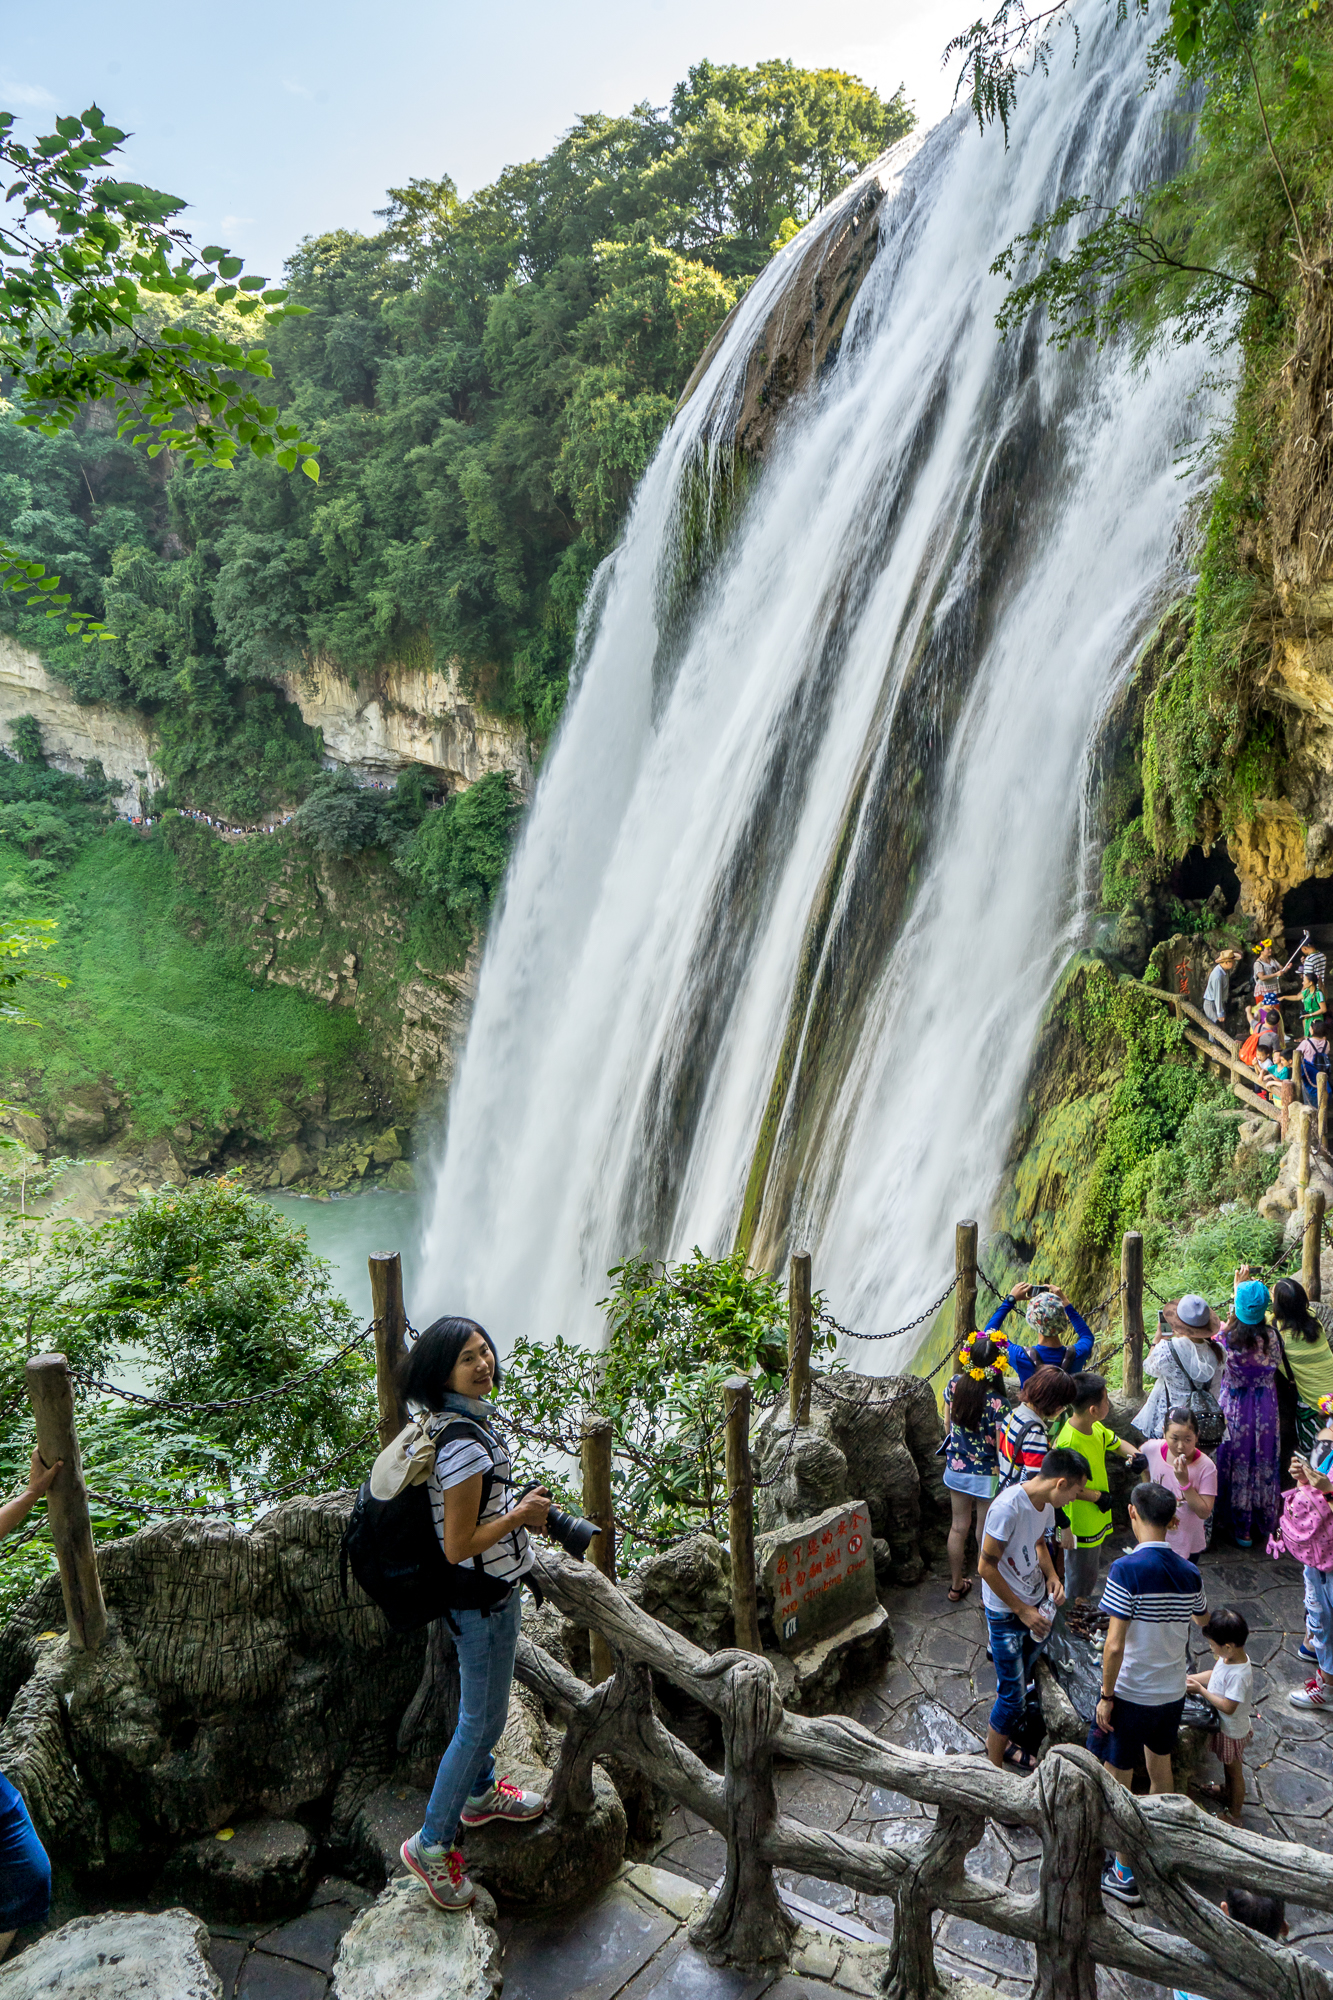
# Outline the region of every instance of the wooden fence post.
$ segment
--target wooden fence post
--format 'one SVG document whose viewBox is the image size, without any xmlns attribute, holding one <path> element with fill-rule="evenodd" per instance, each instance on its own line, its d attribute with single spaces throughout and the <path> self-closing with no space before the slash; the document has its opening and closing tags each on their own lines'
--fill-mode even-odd
<svg viewBox="0 0 1333 2000">
<path fill-rule="evenodd" d="M 792 1426 L 808 1426 L 810 1405 L 810 1360 L 812 1336 L 811 1277 L 811 1258 L 809 1253 L 796 1253 L 791 1256 L 789 1270 L 789 1421 Z"/>
<path fill-rule="evenodd" d="M 736 1648 L 760 1654 L 754 1557 L 753 1478 L 749 1446 L 751 1383 L 746 1376 L 732 1376 L 722 1385 L 726 1418 L 726 1472 L 729 1500 L 729 1526 L 733 1605 Z"/>
<path fill-rule="evenodd" d="M 375 1329 L 376 1388 L 379 1413 L 378 1433 L 380 1450 L 386 1448 L 410 1420 L 399 1395 L 396 1375 L 405 1350 L 406 1317 L 403 1300 L 401 1259 L 399 1253 L 384 1253 L 368 1257 Z"/>
<path fill-rule="evenodd" d="M 1327 1152 L 1328 1080 L 1327 1072 L 1321 1069 L 1316 1077 L 1317 1107 L 1317 1144 L 1321 1151 Z"/>
<path fill-rule="evenodd" d="M 1309 1185 L 1310 1152 L 1312 1132 L 1312 1111 L 1308 1105 L 1302 1102 L 1294 1108 L 1297 1119 L 1296 1137 L 1297 1143 L 1297 1207 L 1303 1213 L 1306 1193 Z"/>
<path fill-rule="evenodd" d="M 1127 1397 L 1140 1398 L 1143 1392 L 1144 1325 L 1143 1291 L 1144 1287 L 1144 1259 L 1142 1234 L 1130 1230 L 1122 1236 L 1122 1321 L 1124 1342 L 1123 1386 Z"/>
<path fill-rule="evenodd" d="M 1321 1300 L 1320 1262 L 1326 1198 L 1322 1189 L 1313 1186 L 1307 1192 L 1304 1211 L 1304 1227 L 1302 1257 L 1302 1284 L 1312 1302 Z"/>
<path fill-rule="evenodd" d="M 36 1424 L 38 1447 L 47 1466 L 63 1460 L 62 1469 L 47 1497 L 48 1516 L 57 1557 L 71 1647 L 89 1654 L 97 1653 L 107 1633 L 107 1615 L 98 1573 L 79 1444 L 74 1422 L 73 1393 L 66 1357 L 61 1352 L 35 1356 L 26 1363 L 26 1385 Z"/>
<path fill-rule="evenodd" d="M 615 1529 L 611 1481 L 613 1426 L 609 1419 L 591 1413 L 585 1416 L 581 1435 L 582 1505 L 585 1518 L 597 1524 L 603 1530 L 590 1544 L 586 1558 L 612 1582 L 616 1579 Z M 615 1659 L 611 1648 L 599 1631 L 589 1628 L 592 1684 L 598 1685 L 612 1675 L 615 1669 Z"/>
<path fill-rule="evenodd" d="M 955 1238 L 955 1261 L 956 1283 L 954 1293 L 953 1338 L 955 1355 L 976 1324 L 978 1224 L 974 1221 L 956 1223 Z"/>
</svg>

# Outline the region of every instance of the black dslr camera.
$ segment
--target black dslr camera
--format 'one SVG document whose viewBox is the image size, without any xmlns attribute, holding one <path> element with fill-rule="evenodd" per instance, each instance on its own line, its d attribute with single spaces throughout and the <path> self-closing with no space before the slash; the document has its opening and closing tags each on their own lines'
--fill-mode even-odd
<svg viewBox="0 0 1333 2000">
<path fill-rule="evenodd" d="M 548 1512 L 546 1531 L 564 1550 L 577 1560 L 584 1559 L 591 1540 L 603 1532 L 600 1527 L 584 1518 L 573 1515 L 552 1503 Z M 517 1496 L 520 1501 L 540 1488 L 542 1482 L 536 1480 L 526 1483 Z"/>
</svg>

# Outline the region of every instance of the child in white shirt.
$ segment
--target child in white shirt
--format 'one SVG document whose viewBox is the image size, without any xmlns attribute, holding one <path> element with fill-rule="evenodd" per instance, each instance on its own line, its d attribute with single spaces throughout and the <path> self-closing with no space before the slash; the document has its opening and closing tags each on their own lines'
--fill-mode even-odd
<svg viewBox="0 0 1333 2000">
<path fill-rule="evenodd" d="M 1225 1805 L 1227 1819 L 1234 1825 L 1241 1826 L 1245 1794 L 1243 1751 L 1252 1740 L 1251 1707 L 1253 1692 L 1253 1668 L 1245 1652 L 1249 1626 L 1242 1614 L 1231 1609 L 1212 1610 L 1202 1628 L 1216 1662 L 1209 1673 L 1198 1673 L 1187 1676 L 1187 1688 L 1217 1710 L 1221 1725 L 1213 1747 L 1223 1766 L 1227 1785 L 1199 1787 L 1200 1796 Z"/>
</svg>

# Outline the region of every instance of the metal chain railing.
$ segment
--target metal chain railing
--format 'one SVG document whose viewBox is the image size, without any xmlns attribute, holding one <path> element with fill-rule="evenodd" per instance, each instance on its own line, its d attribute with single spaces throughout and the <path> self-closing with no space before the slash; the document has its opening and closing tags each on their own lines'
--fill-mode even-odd
<svg viewBox="0 0 1333 2000">
<path fill-rule="evenodd" d="M 155 1503 L 136 1501 L 124 1496 L 88 1489 L 88 1497 L 110 1511 L 130 1513 L 145 1518 L 178 1518 L 184 1516 L 242 1512 L 261 1501 L 275 1501 L 289 1496 L 311 1481 L 320 1479 L 368 1444 L 377 1435 L 377 1423 L 372 1423 L 364 1432 L 321 1465 L 306 1469 L 287 1482 L 276 1486 L 252 1486 L 243 1488 L 240 1496 L 227 1500 L 211 1497 L 200 1500 L 180 1500 Z"/>
<path fill-rule="evenodd" d="M 899 1337 L 914 1330 L 940 1310 L 959 1284 L 959 1274 L 955 1275 L 939 1298 L 903 1326 L 881 1333 L 867 1333 L 855 1331 L 844 1326 L 824 1309 L 817 1315 L 820 1322 L 831 1327 L 846 1338 L 869 1342 L 885 1341 Z"/>
<path fill-rule="evenodd" d="M 213 1414 L 275 1400 L 318 1379 L 363 1345 L 376 1331 L 379 1322 L 373 1319 L 346 1345 L 324 1361 L 299 1375 L 287 1378 L 265 1389 L 245 1396 L 219 1399 L 176 1400 L 150 1396 L 75 1370 L 70 1371 L 71 1380 L 83 1390 L 109 1395 L 142 1408 L 189 1414 Z M 407 1329 L 415 1338 L 415 1329 Z"/>
</svg>

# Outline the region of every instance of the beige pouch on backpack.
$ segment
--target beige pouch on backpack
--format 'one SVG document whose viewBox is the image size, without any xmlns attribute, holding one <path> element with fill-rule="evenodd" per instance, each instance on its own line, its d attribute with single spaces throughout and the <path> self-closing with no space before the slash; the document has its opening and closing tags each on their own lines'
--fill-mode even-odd
<svg viewBox="0 0 1333 2000">
<path fill-rule="evenodd" d="M 425 1482 L 434 1463 L 435 1449 L 431 1425 L 425 1419 L 413 1419 L 374 1460 L 369 1479 L 372 1498 L 381 1501 L 390 1500 L 408 1487 Z"/>
</svg>

